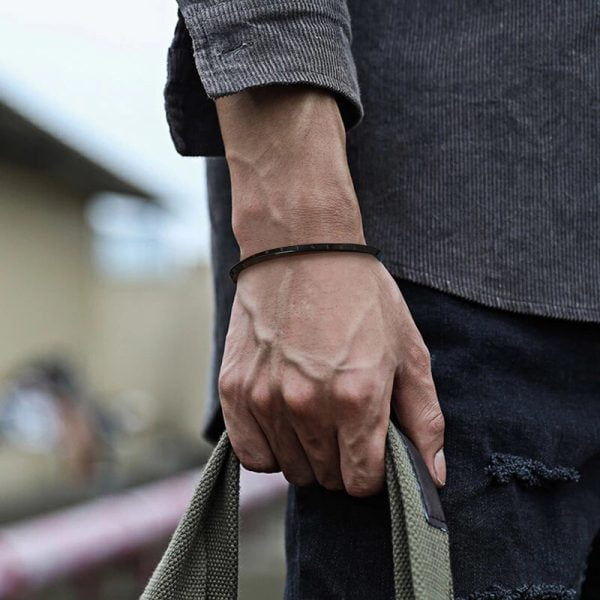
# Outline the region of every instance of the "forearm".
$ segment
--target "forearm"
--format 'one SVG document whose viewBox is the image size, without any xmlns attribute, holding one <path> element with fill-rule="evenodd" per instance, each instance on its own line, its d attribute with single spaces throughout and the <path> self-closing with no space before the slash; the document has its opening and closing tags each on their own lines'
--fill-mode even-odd
<svg viewBox="0 0 600 600">
<path fill-rule="evenodd" d="M 310 86 L 296 85 L 256 87 L 216 99 L 216 104 L 232 183 L 232 226 L 241 250 L 241 258 L 268 248 L 299 243 L 336 242 L 365 243 L 360 212 L 347 161 L 345 129 L 336 100 L 328 91 Z"/>
<path fill-rule="evenodd" d="M 384 457 L 391 402 L 395 405 L 404 431 L 417 446 L 438 486 L 444 484 L 446 471 L 443 456 L 443 420 L 432 379 L 429 355 L 393 277 L 379 260 L 364 254 L 339 252 L 270 261 L 270 267 L 248 269 L 237 284 L 219 377 L 219 394 L 225 423 L 235 452 L 243 465 L 253 471 L 282 470 L 290 483 L 301 486 L 313 483 L 361 497 L 378 493 L 384 484 Z M 310 86 L 254 88 L 216 100 L 232 182 L 233 226 L 243 257 L 271 247 L 298 243 L 330 241 L 364 243 L 361 215 L 347 163 L 344 126 L 334 96 Z"/>
</svg>

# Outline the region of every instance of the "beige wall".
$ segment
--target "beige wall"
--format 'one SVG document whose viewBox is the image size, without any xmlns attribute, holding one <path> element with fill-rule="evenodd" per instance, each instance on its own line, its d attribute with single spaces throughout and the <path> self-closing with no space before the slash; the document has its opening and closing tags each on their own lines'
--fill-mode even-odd
<svg viewBox="0 0 600 600">
<path fill-rule="evenodd" d="M 83 223 L 81 200 L 33 172 L 0 165 L 0 376 L 31 357 L 57 351 L 78 359 L 84 341 L 82 337 L 86 307 L 85 288 L 88 271 L 88 235 Z"/>
<path fill-rule="evenodd" d="M 140 392 L 140 401 L 146 393 L 148 406 L 162 423 L 170 422 L 186 429 L 192 434 L 198 434 L 208 387 L 208 378 L 212 306 L 212 291 L 210 285 L 210 271 L 206 265 L 179 273 L 169 280 L 141 283 L 122 283 L 99 279 L 92 284 L 91 293 L 90 339 L 91 345 L 87 372 L 95 390 L 105 395 L 108 401 L 119 402 L 119 394 Z"/>
<path fill-rule="evenodd" d="M 90 256 L 90 236 L 83 215 L 84 201 L 36 173 L 0 165 L 0 380 L 27 360 L 52 354 L 68 357 L 80 368 L 95 395 L 107 402 L 119 402 L 123 395 L 136 398 L 163 423 L 171 422 L 197 436 L 208 387 L 209 354 L 212 329 L 212 296 L 210 272 L 207 265 L 176 273 L 169 279 L 136 283 L 105 280 L 94 273 Z"/>
</svg>

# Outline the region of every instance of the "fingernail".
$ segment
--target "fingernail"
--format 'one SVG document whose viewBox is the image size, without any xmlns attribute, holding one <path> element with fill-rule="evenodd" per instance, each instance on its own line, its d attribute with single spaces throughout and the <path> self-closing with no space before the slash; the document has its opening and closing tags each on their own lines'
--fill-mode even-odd
<svg viewBox="0 0 600 600">
<path fill-rule="evenodd" d="M 444 486 L 446 481 L 446 463 L 443 448 L 436 453 L 434 460 L 434 469 L 438 484 L 441 486 Z"/>
</svg>

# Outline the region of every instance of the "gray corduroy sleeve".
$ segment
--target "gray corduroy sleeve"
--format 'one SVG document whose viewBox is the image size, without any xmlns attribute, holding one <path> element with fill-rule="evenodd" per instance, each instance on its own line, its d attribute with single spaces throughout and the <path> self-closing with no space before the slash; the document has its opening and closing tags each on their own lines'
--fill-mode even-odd
<svg viewBox="0 0 600 600">
<path fill-rule="evenodd" d="M 345 126 L 348 131 L 360 123 L 363 117 L 363 109 L 351 46 L 352 38 L 350 16 L 345 0 L 177 0 L 192 41 L 196 67 L 207 96 L 213 99 L 235 93 L 250 87 L 274 84 L 309 84 L 326 88 L 335 94 Z"/>
</svg>

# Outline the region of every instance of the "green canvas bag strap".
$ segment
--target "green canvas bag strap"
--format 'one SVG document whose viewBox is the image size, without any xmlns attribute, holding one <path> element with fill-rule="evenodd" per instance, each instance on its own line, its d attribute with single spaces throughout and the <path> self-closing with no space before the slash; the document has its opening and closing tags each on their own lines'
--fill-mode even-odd
<svg viewBox="0 0 600 600">
<path fill-rule="evenodd" d="M 191 502 L 172 537 L 167 549 L 144 590 L 140 600 L 236 600 L 238 596 L 239 492 L 239 463 L 224 432 L 205 467 Z M 417 452 L 391 421 L 387 436 L 386 457 L 386 478 L 391 514 L 395 587 L 397 600 L 453 600 L 447 529 L 444 525 L 440 507 L 431 505 L 431 491 L 422 475 L 422 465 L 417 464 Z"/>
<path fill-rule="evenodd" d="M 385 461 L 386 465 L 386 483 L 388 492 L 391 516 L 395 590 L 396 600 L 450 600 L 454 599 L 449 550 L 448 532 L 437 491 L 418 452 L 406 437 L 390 422 L 388 430 Z"/>
<path fill-rule="evenodd" d="M 179 523 L 164 554 L 149 581 L 141 597 L 145 600 L 237 600 L 238 576 L 239 489 L 239 462 L 232 450 L 226 431 L 224 432 L 206 464 L 190 504 Z"/>
</svg>

